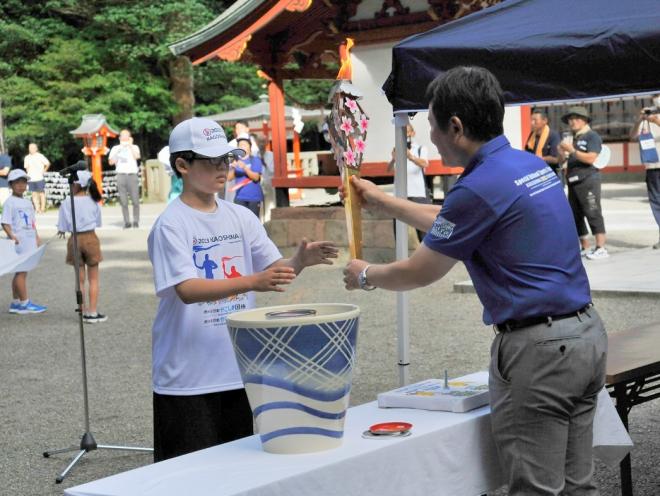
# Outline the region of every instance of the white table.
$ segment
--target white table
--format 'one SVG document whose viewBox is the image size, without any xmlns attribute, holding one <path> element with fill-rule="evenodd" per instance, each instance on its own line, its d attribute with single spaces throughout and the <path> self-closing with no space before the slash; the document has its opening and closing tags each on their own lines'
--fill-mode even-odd
<svg viewBox="0 0 660 496">
<path fill-rule="evenodd" d="M 275 455 L 262 451 L 258 436 L 253 436 L 71 488 L 65 491 L 65 496 L 177 496 L 186 495 L 205 496 L 280 496 L 392 495 L 479 496 L 504 484 L 490 430 L 489 406 L 459 414 L 406 409 L 378 409 L 376 401 L 348 409 L 343 443 L 340 448 L 323 452 L 297 455 Z M 412 435 L 404 438 L 377 440 L 362 439 L 362 433 L 372 424 L 387 421 L 407 421 L 413 424 Z M 600 425 L 594 431 L 611 436 L 613 431 L 611 422 L 620 422 L 609 397 L 605 394 L 606 418 L 598 415 Z M 612 448 L 600 448 L 600 454 L 608 454 L 614 464 L 629 450 L 619 445 L 619 437 Z"/>
</svg>

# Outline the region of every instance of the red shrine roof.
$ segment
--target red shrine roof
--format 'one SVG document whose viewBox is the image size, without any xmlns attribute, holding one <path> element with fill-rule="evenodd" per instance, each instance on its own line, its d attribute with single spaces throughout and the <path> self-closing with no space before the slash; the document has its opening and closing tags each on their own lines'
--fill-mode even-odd
<svg viewBox="0 0 660 496">
<path fill-rule="evenodd" d="M 360 0 L 237 0 L 216 19 L 196 32 L 169 46 L 174 55 L 186 55 L 196 64 L 218 57 L 230 61 L 243 60 L 256 63 L 268 72 L 279 71 L 279 76 L 286 79 L 299 77 L 335 79 L 336 69 L 326 70 L 327 62 L 337 62 L 337 47 L 348 37 L 354 38 L 358 46 L 367 44 L 398 41 L 408 36 L 422 32 L 481 8 L 484 2 L 493 3 L 500 0 L 462 0 L 458 2 L 443 0 L 407 0 L 404 7 L 401 0 L 366 1 Z M 288 69 L 289 62 L 295 62 L 296 69 Z"/>
</svg>

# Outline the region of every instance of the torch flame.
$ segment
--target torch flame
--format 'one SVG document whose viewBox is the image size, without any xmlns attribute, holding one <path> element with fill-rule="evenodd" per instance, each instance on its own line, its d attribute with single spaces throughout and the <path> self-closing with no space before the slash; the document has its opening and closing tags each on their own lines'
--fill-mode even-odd
<svg viewBox="0 0 660 496">
<path fill-rule="evenodd" d="M 350 50 L 354 45 L 354 40 L 351 38 L 346 38 L 346 43 L 341 45 L 340 45 L 339 49 L 341 65 L 340 69 L 336 78 L 338 80 L 352 80 L 352 66 L 350 54 Z"/>
</svg>

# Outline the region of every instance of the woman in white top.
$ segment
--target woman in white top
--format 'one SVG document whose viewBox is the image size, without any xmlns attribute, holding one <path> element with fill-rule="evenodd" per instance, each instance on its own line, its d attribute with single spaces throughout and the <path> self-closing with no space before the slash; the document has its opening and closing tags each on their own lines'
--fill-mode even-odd
<svg viewBox="0 0 660 496">
<path fill-rule="evenodd" d="M 88 283 L 88 297 L 83 306 L 83 321 L 89 323 L 97 323 L 107 321 L 107 316 L 97 312 L 99 288 L 99 264 L 103 259 L 100 246 L 100 242 L 95 232 L 96 228 L 102 225 L 101 210 L 99 204 L 102 198 L 98 188 L 89 171 L 77 171 L 77 179 L 73 186 L 76 220 L 76 227 L 78 251 L 78 260 L 80 267 L 80 285 L 81 291 L 84 296 L 85 278 Z M 62 202 L 59 210 L 58 227 L 58 235 L 63 238 L 65 232 L 73 233 L 73 227 L 70 197 Z M 67 264 L 74 265 L 73 248 L 73 236 L 68 239 L 66 259 Z"/>
<path fill-rule="evenodd" d="M 34 207 L 37 214 L 44 213 L 46 205 L 45 182 L 44 173 L 50 168 L 50 162 L 45 156 L 38 151 L 38 146 L 34 143 L 30 143 L 28 149 L 29 153 L 24 157 L 24 168 L 30 179 L 28 184 L 31 194 Z"/>
</svg>

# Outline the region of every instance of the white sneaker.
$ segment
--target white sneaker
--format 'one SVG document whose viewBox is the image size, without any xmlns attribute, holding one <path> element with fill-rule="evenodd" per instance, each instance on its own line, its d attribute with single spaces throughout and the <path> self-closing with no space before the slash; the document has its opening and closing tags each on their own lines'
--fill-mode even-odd
<svg viewBox="0 0 660 496">
<path fill-rule="evenodd" d="M 597 247 L 591 252 L 587 254 L 586 253 L 586 258 L 590 260 L 595 260 L 604 259 L 609 257 L 609 255 L 605 247 Z"/>
<path fill-rule="evenodd" d="M 581 257 L 587 257 L 588 255 L 589 254 L 593 252 L 593 249 L 591 248 L 584 248 L 580 250 L 580 253 Z"/>
</svg>

